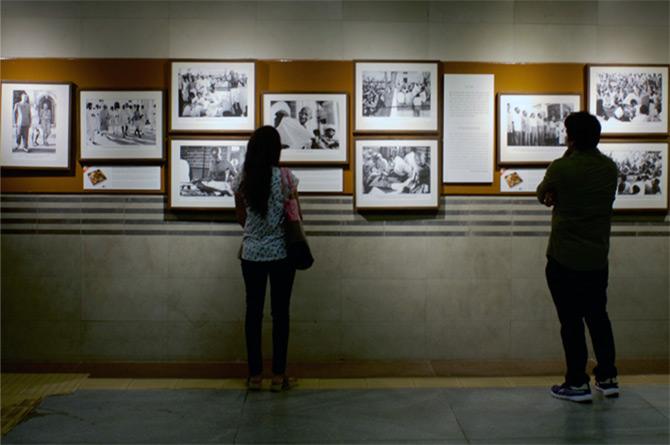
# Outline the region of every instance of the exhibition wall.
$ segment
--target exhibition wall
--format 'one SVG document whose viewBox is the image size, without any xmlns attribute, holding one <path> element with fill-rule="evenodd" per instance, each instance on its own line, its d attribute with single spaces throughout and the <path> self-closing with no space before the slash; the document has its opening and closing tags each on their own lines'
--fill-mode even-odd
<svg viewBox="0 0 670 445">
<path fill-rule="evenodd" d="M 359 1 L 194 1 L 6 1 L 2 1 L 2 57 L 49 57 L 72 58 L 124 57 L 143 58 L 240 58 L 345 60 L 371 58 L 376 59 L 415 59 L 520 63 L 533 62 L 622 63 L 669 63 L 668 4 L 664 1 Z"/>
<path fill-rule="evenodd" d="M 256 59 L 256 100 L 263 91 L 349 92 L 351 101 L 354 89 L 354 59 L 436 60 L 442 73 L 494 74 L 496 93 L 585 93 L 586 63 L 668 64 L 668 2 L 533 2 L 510 1 L 474 2 L 1 2 L 2 80 L 70 81 L 78 88 L 170 88 L 170 59 Z M 557 318 L 544 279 L 544 254 L 550 228 L 550 212 L 531 197 L 501 195 L 497 164 L 493 184 L 442 185 L 438 211 L 362 213 L 354 209 L 353 147 L 355 136 L 350 126 L 350 158 L 344 169 L 343 194 L 304 196 L 305 224 L 316 260 L 314 268 L 298 274 L 293 295 L 290 361 L 317 362 L 382 360 L 463 362 L 465 374 L 485 362 L 496 362 L 500 373 L 558 372 L 562 354 Z M 78 161 L 70 173 L 2 172 L 2 358 L 5 363 L 244 361 L 244 287 L 236 256 L 242 234 L 230 211 L 181 211 L 170 209 L 163 194 L 136 193 L 106 194 L 82 193 L 83 169 Z M 616 214 L 611 244 L 609 308 L 621 363 L 637 371 L 666 370 L 669 354 L 670 220 L 667 210 L 660 211 Z M 268 306 L 263 346 L 269 352 L 271 340 Z M 71 139 L 78 150 L 79 130 L 75 122 Z"/>
</svg>

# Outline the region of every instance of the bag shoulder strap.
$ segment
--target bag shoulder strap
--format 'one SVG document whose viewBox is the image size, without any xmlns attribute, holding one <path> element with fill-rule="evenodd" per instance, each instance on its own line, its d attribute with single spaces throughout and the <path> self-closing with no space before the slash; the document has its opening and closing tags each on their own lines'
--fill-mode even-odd
<svg viewBox="0 0 670 445">
<path fill-rule="evenodd" d="M 294 193 L 294 189 L 291 177 L 291 173 L 289 168 L 284 167 L 280 168 L 281 175 L 281 179 L 282 187 L 286 192 L 285 194 L 290 198 Z"/>
</svg>

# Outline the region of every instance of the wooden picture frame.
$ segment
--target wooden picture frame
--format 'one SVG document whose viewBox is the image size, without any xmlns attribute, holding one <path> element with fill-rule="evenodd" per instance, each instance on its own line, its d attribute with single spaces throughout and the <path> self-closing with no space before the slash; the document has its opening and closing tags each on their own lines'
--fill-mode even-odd
<svg viewBox="0 0 670 445">
<path fill-rule="evenodd" d="M 165 161 L 165 117 L 164 102 L 165 92 L 161 89 L 80 89 L 79 94 L 79 133 L 80 163 L 116 163 L 146 161 Z M 104 114 L 105 118 L 100 117 Z"/>
<path fill-rule="evenodd" d="M 348 93 L 287 93 L 263 92 L 261 104 L 262 124 L 273 126 L 279 131 L 283 147 L 281 158 L 282 165 L 348 165 L 349 156 Z"/>
<path fill-rule="evenodd" d="M 668 160 L 668 141 L 612 140 L 601 141 L 597 147 L 602 153 L 612 158 L 617 164 L 619 174 L 614 209 L 618 211 L 667 211 L 669 200 L 668 188 L 670 184 L 668 178 L 668 168 L 670 164 Z"/>
<path fill-rule="evenodd" d="M 440 170 L 440 144 L 438 138 L 411 138 L 406 136 L 389 139 L 379 137 L 373 138 L 359 138 L 355 140 L 354 183 L 354 206 L 357 211 L 372 210 L 437 210 L 441 193 Z"/>
<path fill-rule="evenodd" d="M 170 137 L 168 185 L 168 205 L 170 209 L 212 210 L 229 209 L 235 209 L 233 188 L 236 176 L 240 174 L 244 160 L 248 139 L 227 137 L 201 137 Z M 214 162 L 218 163 L 214 170 L 212 166 Z M 218 160 L 213 160 L 216 155 L 220 156 Z"/>
<path fill-rule="evenodd" d="M 371 61 L 359 60 L 354 62 L 354 131 L 358 133 L 405 134 L 438 133 L 441 111 L 440 102 L 440 64 L 436 61 Z"/>
<path fill-rule="evenodd" d="M 47 82 L 13 81 L 2 81 L 1 91 L 2 109 L 1 121 L 2 137 L 0 144 L 0 166 L 4 169 L 68 171 L 73 168 L 72 119 L 72 109 L 74 85 L 70 82 Z"/>
<path fill-rule="evenodd" d="M 170 133 L 231 133 L 250 132 L 254 130 L 256 114 L 255 107 L 255 62 L 248 60 L 176 60 L 170 62 L 170 98 L 169 129 Z"/>
<path fill-rule="evenodd" d="M 585 71 L 588 111 L 597 117 L 602 127 L 601 133 L 603 137 L 656 137 L 669 134 L 668 87 L 669 65 L 623 64 L 588 64 Z"/>
<path fill-rule="evenodd" d="M 569 113 L 582 110 L 582 95 L 578 93 L 516 93 L 500 92 L 498 96 L 498 127 L 497 148 L 499 165 L 547 165 L 566 151 L 566 136 L 563 122 Z"/>
</svg>

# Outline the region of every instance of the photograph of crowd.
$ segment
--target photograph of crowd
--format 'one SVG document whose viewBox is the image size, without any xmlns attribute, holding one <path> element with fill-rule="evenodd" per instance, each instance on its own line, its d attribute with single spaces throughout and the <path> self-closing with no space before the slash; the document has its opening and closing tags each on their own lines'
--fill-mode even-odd
<svg viewBox="0 0 670 445">
<path fill-rule="evenodd" d="M 11 92 L 12 102 L 11 120 L 12 124 L 12 152 L 17 153 L 39 154 L 52 153 L 56 151 L 57 130 L 56 95 L 55 91 L 35 89 L 30 90 L 22 89 L 15 89 Z"/>
<path fill-rule="evenodd" d="M 178 99 L 178 116 L 184 118 L 221 117 L 231 117 L 248 116 L 247 91 L 249 80 L 249 74 L 243 71 L 232 69 L 209 67 L 184 67 L 177 70 L 178 88 L 179 92 Z"/>
<path fill-rule="evenodd" d="M 529 147 L 534 146 L 564 146 L 566 139 L 566 131 L 563 123 L 566 117 L 576 109 L 569 103 L 548 103 L 529 100 L 530 96 L 522 96 L 518 99 L 512 99 L 507 102 L 505 111 L 508 147 L 517 146 Z"/>
<path fill-rule="evenodd" d="M 431 194 L 431 152 L 429 146 L 405 146 L 401 145 L 387 146 L 364 146 L 362 152 L 362 176 L 363 194 Z"/>
<path fill-rule="evenodd" d="M 426 117 L 431 115 L 431 73 L 427 71 L 362 71 L 362 106 L 363 116 L 368 117 L 372 116 L 379 117 Z"/>
<path fill-rule="evenodd" d="M 140 146 L 147 145 L 151 146 L 156 145 L 157 127 L 157 118 L 161 111 L 155 100 L 151 99 L 94 98 L 89 98 L 81 104 L 85 106 L 85 119 L 82 123 L 84 133 L 86 137 L 86 144 L 108 148 L 117 147 Z"/>
<path fill-rule="evenodd" d="M 668 129 L 667 109 L 668 67 L 617 67 L 589 66 L 589 104 L 590 112 L 596 115 L 603 128 L 603 133 L 667 133 Z"/>
<path fill-rule="evenodd" d="M 438 125 L 437 95 L 438 83 L 438 64 L 430 62 L 355 62 L 355 112 L 354 123 L 356 131 L 381 131 L 398 133 L 403 131 L 418 132 L 436 132 Z"/>
<path fill-rule="evenodd" d="M 600 151 L 615 161 L 618 169 L 618 179 L 614 209 L 667 209 L 668 165 L 668 144 L 652 142 L 639 143 L 629 142 L 608 142 L 599 144 Z"/>
<path fill-rule="evenodd" d="M 328 100 L 271 100 L 269 114 L 273 121 L 265 123 L 277 128 L 282 142 L 282 148 L 290 150 L 335 150 L 340 148 L 340 136 L 343 132 L 341 130 L 339 105 L 336 101 Z"/>
<path fill-rule="evenodd" d="M 604 153 L 616 162 L 619 172 L 619 176 L 616 195 L 661 195 L 665 186 L 662 182 L 663 175 L 662 156 L 661 151 L 653 151 L 610 151 Z"/>
<path fill-rule="evenodd" d="M 232 186 L 241 169 L 244 159 L 246 145 L 195 145 L 190 144 L 179 147 L 179 158 L 173 167 L 176 171 L 175 178 L 178 184 L 179 195 L 183 197 L 233 197 Z"/>
<path fill-rule="evenodd" d="M 596 98 L 596 116 L 601 120 L 606 121 L 613 119 L 622 122 L 661 122 L 663 110 L 662 103 L 662 76 L 660 72 L 652 73 L 615 73 L 603 72 L 597 74 Z"/>
</svg>

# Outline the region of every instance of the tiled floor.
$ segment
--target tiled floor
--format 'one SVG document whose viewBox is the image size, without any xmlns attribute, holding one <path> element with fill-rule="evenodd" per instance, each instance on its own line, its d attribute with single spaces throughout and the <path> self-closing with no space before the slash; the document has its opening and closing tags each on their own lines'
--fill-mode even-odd
<svg viewBox="0 0 670 445">
<path fill-rule="evenodd" d="M 622 376 L 622 397 L 609 400 L 597 398 L 588 406 L 552 399 L 547 386 L 561 379 L 557 377 L 333 379 L 303 379 L 297 390 L 278 394 L 267 392 L 247 393 L 239 379 L 81 379 L 75 392 L 60 389 L 61 394 L 46 397 L 28 418 L 3 437 L 2 443 L 146 443 L 194 444 L 207 443 L 491 443 L 629 443 L 633 444 L 668 443 L 670 419 L 668 376 Z M 3 375 L 3 399 L 5 392 L 5 382 L 19 377 Z"/>
</svg>

